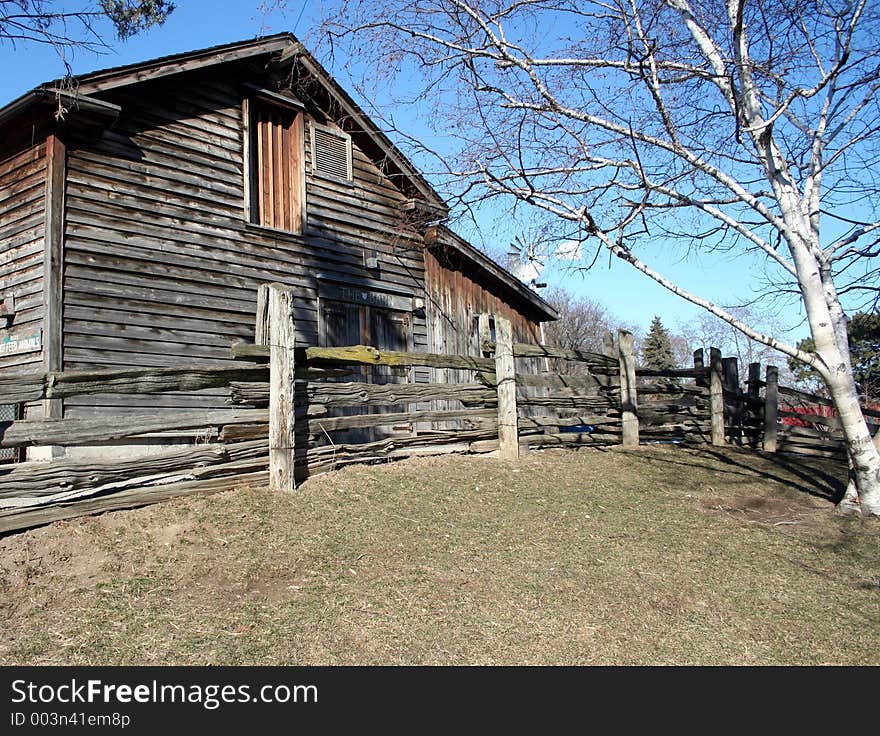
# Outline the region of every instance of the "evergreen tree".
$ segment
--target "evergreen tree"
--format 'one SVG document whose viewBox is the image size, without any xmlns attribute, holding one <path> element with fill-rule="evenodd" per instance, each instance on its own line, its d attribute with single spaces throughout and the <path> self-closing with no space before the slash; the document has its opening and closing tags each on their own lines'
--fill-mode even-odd
<svg viewBox="0 0 880 736">
<path fill-rule="evenodd" d="M 871 313 L 859 312 L 852 317 L 847 326 L 849 340 L 850 354 L 854 377 L 863 398 L 870 400 L 880 396 L 880 313 L 876 312 Z M 816 371 L 809 366 L 793 358 L 789 358 L 789 366 L 798 381 L 805 383 L 815 390 L 822 390 L 824 386 Z M 797 343 L 797 347 L 807 353 L 816 350 L 812 338 L 806 338 Z"/>
<path fill-rule="evenodd" d="M 812 367 L 793 358 L 789 357 L 787 361 L 789 368 L 796 383 L 807 390 L 816 393 L 825 393 L 825 387 L 819 375 Z M 815 351 L 815 343 L 811 337 L 801 339 L 797 344 L 797 349 L 810 353 Z"/>
<path fill-rule="evenodd" d="M 854 315 L 848 325 L 848 332 L 850 344 L 850 350 L 854 376 L 863 396 L 867 399 L 876 399 L 880 394 L 880 313 L 876 312 L 870 313 L 861 312 Z"/>
<path fill-rule="evenodd" d="M 642 346 L 642 359 L 643 367 L 652 369 L 663 370 L 676 368 L 670 337 L 668 332 L 662 323 L 658 315 L 653 320 L 648 334 Z"/>
</svg>

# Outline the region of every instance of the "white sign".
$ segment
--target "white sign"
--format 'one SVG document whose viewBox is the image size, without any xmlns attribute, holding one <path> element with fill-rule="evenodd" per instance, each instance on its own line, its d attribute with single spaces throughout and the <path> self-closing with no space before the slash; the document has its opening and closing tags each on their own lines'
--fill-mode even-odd
<svg viewBox="0 0 880 736">
<path fill-rule="evenodd" d="M 41 332 L 39 331 L 34 334 L 16 338 L 6 337 L 0 340 L 0 356 L 19 354 L 31 352 L 40 351 L 42 347 Z"/>
</svg>

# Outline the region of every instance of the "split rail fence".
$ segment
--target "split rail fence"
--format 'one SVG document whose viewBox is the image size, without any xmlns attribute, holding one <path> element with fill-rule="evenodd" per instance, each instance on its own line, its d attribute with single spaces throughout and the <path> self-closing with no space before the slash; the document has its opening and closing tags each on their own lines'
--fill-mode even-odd
<svg viewBox="0 0 880 736">
<path fill-rule="evenodd" d="M 272 489 L 290 490 L 303 478 L 353 463 L 376 462 L 417 455 L 498 451 L 502 458 L 511 459 L 530 449 L 560 446 L 614 445 L 635 446 L 641 442 L 736 443 L 773 449 L 820 451 L 804 428 L 779 428 L 790 410 L 773 399 L 793 396 L 774 383 L 775 369 L 769 366 L 763 382 L 751 366 L 746 390 L 738 388 L 734 364 L 713 349 L 705 366 L 702 351 L 694 353 L 694 368 L 664 371 L 643 370 L 636 367 L 631 333 L 621 332 L 617 341 L 607 340 L 604 354 L 514 342 L 509 320 L 480 315 L 480 356 L 386 351 L 367 346 L 309 347 L 296 345 L 291 292 L 282 286 L 266 285 L 259 292 L 255 343 L 232 345 L 234 364 L 0 376 L 0 402 L 14 404 L 89 394 L 144 394 L 226 388 L 229 409 L 91 418 L 0 421 L 0 448 L 102 446 L 106 451 L 100 460 L 71 458 L 0 465 L 0 533 L 81 515 L 144 505 L 181 495 L 269 483 Z M 376 366 L 405 369 L 415 366 L 470 371 L 471 383 L 395 383 L 391 370 L 371 371 Z M 116 449 L 134 438 L 157 437 L 184 429 L 199 435 L 197 444 L 170 446 L 139 457 L 120 457 Z M 811 417 L 831 432 L 833 422 L 826 417 Z M 350 381 L 353 366 L 365 380 Z"/>
</svg>

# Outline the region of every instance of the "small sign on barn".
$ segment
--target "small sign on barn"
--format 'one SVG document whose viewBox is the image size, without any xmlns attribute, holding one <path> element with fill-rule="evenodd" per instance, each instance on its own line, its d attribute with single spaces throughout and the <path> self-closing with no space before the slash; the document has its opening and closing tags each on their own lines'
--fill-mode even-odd
<svg viewBox="0 0 880 736">
<path fill-rule="evenodd" d="M 18 337 L 6 337 L 0 340 L 0 356 L 12 355 L 40 351 L 42 348 L 42 333 L 39 331 L 30 335 Z"/>
</svg>

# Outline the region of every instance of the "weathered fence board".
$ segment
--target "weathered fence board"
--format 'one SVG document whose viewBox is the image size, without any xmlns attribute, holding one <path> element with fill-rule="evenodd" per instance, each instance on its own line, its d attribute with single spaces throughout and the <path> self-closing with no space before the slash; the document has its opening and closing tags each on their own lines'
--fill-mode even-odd
<svg viewBox="0 0 880 736">
<path fill-rule="evenodd" d="M 358 382 L 332 383 L 313 383 L 296 381 L 295 404 L 300 405 L 349 406 L 412 403 L 436 400 L 457 400 L 466 404 L 481 405 L 498 403 L 495 391 L 480 384 L 461 383 L 452 384 L 371 384 Z M 240 383 L 234 382 L 230 385 L 231 399 L 233 403 L 256 405 L 268 405 L 269 387 L 267 383 Z"/>
<path fill-rule="evenodd" d="M 265 484 L 267 479 L 268 456 L 261 460 L 240 461 L 210 468 L 216 473 L 229 473 L 220 477 L 201 478 L 194 480 L 145 487 L 123 489 L 108 495 L 58 503 L 36 508 L 12 509 L 0 509 L 0 532 L 4 532 L 28 528 L 52 522 L 84 515 L 138 507 L 193 493 L 214 493 L 255 484 Z"/>
<path fill-rule="evenodd" d="M 268 373 L 266 366 L 182 366 L 184 367 L 119 370 L 102 370 L 75 372 L 27 374 L 11 375 L 0 378 L 0 395 L 5 403 L 28 402 L 44 398 L 52 399 L 76 396 L 112 393 L 117 394 L 151 394 L 175 391 L 194 391 L 227 386 L 231 381 L 258 381 L 267 379 Z"/>
<path fill-rule="evenodd" d="M 0 466 L 0 506 L 4 498 L 33 496 L 37 497 L 97 486 L 115 481 L 128 480 L 242 459 L 268 453 L 267 441 L 263 441 L 232 444 L 217 444 L 190 446 L 153 453 L 144 457 L 121 459 L 84 461 L 63 459 L 52 462 L 29 462 Z"/>
<path fill-rule="evenodd" d="M 107 417 L 46 420 L 23 420 L 0 423 L 0 447 L 14 447 L 48 445 L 80 446 L 149 434 L 176 430 L 220 427 L 231 424 L 251 423 L 268 419 L 268 412 L 258 409 L 225 409 L 221 410 L 156 414 L 128 414 L 122 422 L 108 422 Z"/>
<path fill-rule="evenodd" d="M 343 430 L 379 427 L 393 425 L 413 424 L 419 422 L 442 422 L 454 420 L 462 420 L 484 427 L 497 426 L 497 411 L 493 409 L 464 409 L 460 410 L 419 411 L 373 414 L 346 415 L 335 417 L 306 417 L 309 434 Z M 260 424 L 228 425 L 224 427 L 220 435 L 220 440 L 229 441 L 266 436 L 268 432 L 268 422 Z"/>
<path fill-rule="evenodd" d="M 296 361 L 325 361 L 331 363 L 394 366 L 417 366 L 441 368 L 467 369 L 494 372 L 494 360 L 457 355 L 381 350 L 368 346 L 347 346 L 345 347 L 302 347 L 296 349 Z M 231 346 L 232 357 L 238 359 L 268 358 L 270 347 L 261 345 L 255 345 L 237 342 Z"/>
</svg>

